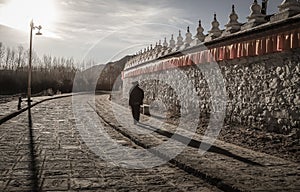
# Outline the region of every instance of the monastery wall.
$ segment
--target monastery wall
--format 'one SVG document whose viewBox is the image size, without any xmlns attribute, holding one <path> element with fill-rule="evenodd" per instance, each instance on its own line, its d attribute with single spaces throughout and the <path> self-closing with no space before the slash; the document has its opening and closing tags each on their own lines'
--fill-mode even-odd
<svg viewBox="0 0 300 192">
<path fill-rule="evenodd" d="M 127 63 L 123 72 L 123 96 L 128 98 L 128 92 L 133 81 L 138 81 L 145 92 L 145 102 L 154 107 L 156 103 L 162 102 L 168 116 L 179 116 L 193 114 L 198 107 L 200 117 L 207 118 L 213 114 L 218 114 L 214 117 L 225 115 L 218 120 L 223 120 L 227 124 L 237 123 L 259 129 L 275 132 L 288 134 L 295 131 L 299 131 L 300 122 L 300 2 L 293 0 L 289 1 L 283 1 L 279 8 L 279 12 L 272 16 L 264 15 L 261 7 L 255 0 L 251 7 L 251 13 L 246 24 L 237 23 L 238 18 L 233 6 L 230 16 L 230 21 L 224 30 L 219 30 L 219 24 L 215 14 L 212 28 L 207 35 L 203 35 L 203 29 L 200 22 L 194 40 L 188 27 L 185 39 L 182 38 L 180 32 L 176 44 L 172 36 L 169 44 L 165 42 L 140 52 Z"/>
</svg>

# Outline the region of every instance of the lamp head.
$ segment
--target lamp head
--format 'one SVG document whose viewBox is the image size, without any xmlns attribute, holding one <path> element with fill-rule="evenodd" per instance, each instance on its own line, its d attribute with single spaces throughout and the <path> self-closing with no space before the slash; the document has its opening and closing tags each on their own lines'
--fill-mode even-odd
<svg viewBox="0 0 300 192">
<path fill-rule="evenodd" d="M 42 32 L 41 34 L 40 30 L 35 34 L 38 35 L 42 35 Z"/>
<path fill-rule="evenodd" d="M 35 28 L 39 30 L 38 31 L 36 34 L 37 35 L 41 35 L 43 34 L 39 31 L 43 28 L 42 27 L 40 24 L 38 27 Z"/>
<path fill-rule="evenodd" d="M 38 25 L 40 26 L 36 27 L 39 31 L 35 34 L 37 35 L 42 35 L 41 31 L 42 27 L 43 26 Z"/>
</svg>

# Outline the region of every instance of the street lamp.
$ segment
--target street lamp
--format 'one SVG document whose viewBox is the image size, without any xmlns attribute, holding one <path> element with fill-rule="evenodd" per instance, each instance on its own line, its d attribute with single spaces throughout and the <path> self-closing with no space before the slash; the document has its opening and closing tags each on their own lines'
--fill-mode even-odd
<svg viewBox="0 0 300 192">
<path fill-rule="evenodd" d="M 30 43 L 29 56 L 28 73 L 28 94 L 27 92 L 28 100 L 28 106 L 30 109 L 31 101 L 31 74 L 32 70 L 31 66 L 32 60 L 32 36 L 33 30 L 38 29 L 38 33 L 37 31 L 36 35 L 41 35 L 43 34 L 39 31 L 43 28 L 42 27 L 41 25 L 37 26 L 34 26 L 33 20 L 31 20 L 30 25 Z"/>
<path fill-rule="evenodd" d="M 43 34 L 39 31 L 43 28 L 40 26 L 34 26 L 33 20 L 31 20 L 30 25 L 30 42 L 29 55 L 28 74 L 28 119 L 29 126 L 30 152 L 31 161 L 30 165 L 32 173 L 32 190 L 33 192 L 37 192 L 39 187 L 38 176 L 38 172 L 36 166 L 35 152 L 34 149 L 35 149 L 34 142 L 32 126 L 31 109 L 31 76 L 32 68 L 31 70 L 32 56 L 32 36 L 33 30 L 38 29 L 38 33 L 37 31 L 36 35 L 41 35 Z"/>
</svg>

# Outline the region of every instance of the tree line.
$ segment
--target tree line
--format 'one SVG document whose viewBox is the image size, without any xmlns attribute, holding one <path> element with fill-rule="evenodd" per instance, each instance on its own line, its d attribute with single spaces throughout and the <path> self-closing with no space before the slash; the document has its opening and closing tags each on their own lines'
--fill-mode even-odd
<svg viewBox="0 0 300 192">
<path fill-rule="evenodd" d="M 95 63 L 92 61 L 85 61 L 79 62 L 74 60 L 73 58 L 57 57 L 49 55 L 44 55 L 41 57 L 39 57 L 34 50 L 32 53 L 32 94 L 38 94 L 43 92 L 46 90 L 51 90 L 55 93 L 58 91 L 64 93 L 70 92 L 72 91 L 74 75 L 78 72 L 80 72 L 86 68 L 94 65 Z M 0 42 L 0 95 L 23 94 L 25 95 L 27 91 L 28 71 L 29 50 L 20 45 L 16 48 L 7 47 L 2 43 Z M 84 79 L 83 82 L 87 82 Z"/>
</svg>

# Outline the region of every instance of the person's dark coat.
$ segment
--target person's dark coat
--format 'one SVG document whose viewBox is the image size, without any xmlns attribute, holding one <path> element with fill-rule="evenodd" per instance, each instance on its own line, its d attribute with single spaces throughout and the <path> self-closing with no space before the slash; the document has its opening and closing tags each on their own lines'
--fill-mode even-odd
<svg viewBox="0 0 300 192">
<path fill-rule="evenodd" d="M 131 106 L 133 119 L 134 119 L 134 124 L 136 124 L 140 119 L 140 105 L 144 104 L 143 103 L 144 95 L 144 91 L 136 85 L 137 86 L 133 87 L 130 91 L 129 98 L 129 105 Z"/>
<path fill-rule="evenodd" d="M 137 84 L 135 87 L 131 89 L 129 97 L 129 105 L 131 106 L 138 105 L 142 105 L 143 103 L 144 96 L 144 92 Z"/>
</svg>

